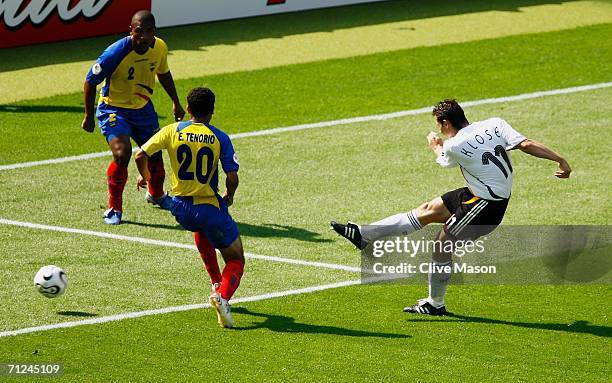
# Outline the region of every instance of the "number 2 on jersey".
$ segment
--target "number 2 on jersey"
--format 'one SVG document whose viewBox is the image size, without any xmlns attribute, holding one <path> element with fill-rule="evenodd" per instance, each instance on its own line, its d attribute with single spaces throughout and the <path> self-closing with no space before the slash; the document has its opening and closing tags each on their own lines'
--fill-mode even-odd
<svg viewBox="0 0 612 383">
<path fill-rule="evenodd" d="M 188 171 L 193 159 L 193 154 L 189 146 L 185 144 L 178 146 L 177 153 L 177 159 L 180 164 L 180 167 L 178 173 L 178 178 L 182 180 L 193 180 L 197 177 L 198 182 L 202 184 L 208 184 L 213 165 L 214 154 L 211 148 L 205 147 L 200 148 L 196 154 L 196 166 L 195 177 L 194 176 L 194 172 Z M 206 171 L 205 174 L 202 164 L 205 156 L 206 158 Z"/>
</svg>

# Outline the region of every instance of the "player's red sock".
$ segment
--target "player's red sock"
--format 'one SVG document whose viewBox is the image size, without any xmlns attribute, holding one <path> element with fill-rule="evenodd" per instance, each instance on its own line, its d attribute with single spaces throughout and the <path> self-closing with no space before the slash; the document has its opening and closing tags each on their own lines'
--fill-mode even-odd
<svg viewBox="0 0 612 383">
<path fill-rule="evenodd" d="M 112 160 L 107 170 L 107 177 L 109 196 L 109 207 L 119 211 L 123 211 L 122 206 L 122 196 L 125 185 L 128 175 L 128 168 L 121 166 Z"/>
<path fill-rule="evenodd" d="M 240 283 L 240 280 L 243 274 L 244 267 L 244 263 L 241 261 L 232 259 L 227 262 L 222 275 L 222 280 L 220 288 L 219 287 L 218 292 L 225 300 L 230 300 Z"/>
<path fill-rule="evenodd" d="M 165 173 L 163 161 L 161 159 L 158 161 L 148 161 L 148 168 L 151 176 L 150 181 L 148 184 L 148 190 L 149 194 L 156 198 L 161 197 L 164 193 L 163 187 L 164 185 Z"/>
<path fill-rule="evenodd" d="M 210 277 L 212 283 L 221 283 L 222 277 L 218 263 L 215 249 L 212 245 L 208 240 L 206 236 L 198 232 L 194 232 L 194 236 L 195 242 L 199 252 L 200 256 L 204 263 L 206 269 Z"/>
</svg>

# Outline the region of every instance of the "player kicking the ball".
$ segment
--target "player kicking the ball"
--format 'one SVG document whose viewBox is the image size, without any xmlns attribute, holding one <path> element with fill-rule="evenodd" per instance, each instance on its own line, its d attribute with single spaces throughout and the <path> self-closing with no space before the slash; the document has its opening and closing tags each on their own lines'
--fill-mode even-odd
<svg viewBox="0 0 612 383">
<path fill-rule="evenodd" d="M 213 292 L 210 299 L 213 308 L 217 311 L 218 321 L 221 326 L 228 328 L 234 327 L 229 302 L 238 287 L 244 270 L 244 253 L 237 226 L 229 214 L 227 208 L 233 204 L 234 195 L 239 184 L 238 173 L 239 165 L 230 139 L 228 135 L 210 124 L 214 110 L 215 96 L 209 88 L 194 88 L 188 95 L 188 112 L 192 118 L 188 121 L 175 123 L 164 127 L 145 143 L 135 155 L 135 161 L 140 175 L 137 181 L 138 188 L 146 187 L 151 178 L 151 174 L 147 165 L 150 157 L 164 149 L 168 150 L 172 171 L 172 192 L 174 196 L 164 196 L 158 200 L 159 206 L 170 211 L 184 228 L 193 232 L 196 243 L 213 283 Z M 220 272 L 215 252 L 209 255 L 207 238 L 220 251 L 226 264 L 223 273 Z M 226 175 L 226 191 L 222 198 L 218 193 L 218 165 L 219 161 Z"/>
<path fill-rule="evenodd" d="M 541 143 L 528 139 L 516 131 L 505 121 L 499 118 L 493 118 L 469 124 L 463 110 L 455 100 L 447 99 L 435 105 L 432 113 L 439 131 L 448 138 L 445 142 L 433 131 L 427 137 L 428 144 L 437 157 L 436 162 L 445 168 L 459 166 L 468 186 L 456 189 L 421 205 L 406 213 L 399 213 L 364 227 L 350 222 L 346 226 L 332 221 L 331 226 L 336 232 L 350 241 L 361 250 L 378 238 L 410 234 L 431 223 L 445 223 L 436 239 L 441 241 L 474 240 L 493 231 L 502 221 L 510 198 L 513 178 L 513 169 L 509 151 L 517 149 L 534 156 L 557 162 L 560 168 L 553 174 L 559 178 L 569 178 L 572 169 L 564 158 Z M 446 315 L 445 296 L 451 272 L 441 272 L 451 268 L 441 266 L 451 265 L 451 253 L 435 251 L 432 256 L 436 272 L 429 272 L 429 296 L 404 309 L 405 312 L 433 315 Z"/>
</svg>

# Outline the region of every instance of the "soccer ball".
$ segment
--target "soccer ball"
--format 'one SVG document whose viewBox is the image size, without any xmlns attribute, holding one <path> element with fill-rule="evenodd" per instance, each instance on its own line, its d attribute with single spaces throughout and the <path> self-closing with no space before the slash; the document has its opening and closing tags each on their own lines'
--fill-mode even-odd
<svg viewBox="0 0 612 383">
<path fill-rule="evenodd" d="M 35 286 L 40 293 L 46 297 L 51 298 L 57 297 L 63 294 L 68 284 L 67 274 L 60 268 L 54 265 L 43 266 L 36 274 L 34 280 Z"/>
</svg>

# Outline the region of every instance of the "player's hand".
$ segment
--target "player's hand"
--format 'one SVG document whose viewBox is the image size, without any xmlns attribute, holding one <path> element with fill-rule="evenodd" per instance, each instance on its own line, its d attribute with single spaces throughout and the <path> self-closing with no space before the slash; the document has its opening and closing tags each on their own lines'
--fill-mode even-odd
<svg viewBox="0 0 612 383">
<path fill-rule="evenodd" d="M 572 171 L 569 165 L 566 161 L 563 161 L 559 163 L 559 170 L 556 171 L 554 175 L 559 178 L 569 178 L 571 171 Z"/>
<path fill-rule="evenodd" d="M 181 105 L 179 104 L 173 104 L 173 112 L 175 120 L 176 121 L 180 121 L 184 118 L 185 114 L 185 112 Z"/>
<path fill-rule="evenodd" d="M 228 207 L 232 205 L 233 203 L 233 196 L 229 196 L 226 191 L 223 197 L 224 201 L 225 200 Z"/>
<path fill-rule="evenodd" d="M 94 119 L 91 117 L 86 116 L 83 120 L 81 126 L 83 130 L 90 133 L 94 131 L 95 125 Z"/>
<path fill-rule="evenodd" d="M 140 190 L 140 188 L 147 188 L 148 182 L 148 181 L 143 178 L 142 175 L 138 175 L 137 180 L 137 190 Z"/>
<path fill-rule="evenodd" d="M 432 131 L 427 136 L 428 145 L 432 148 L 443 145 L 443 141 L 442 140 L 438 135 L 437 133 Z"/>
</svg>

